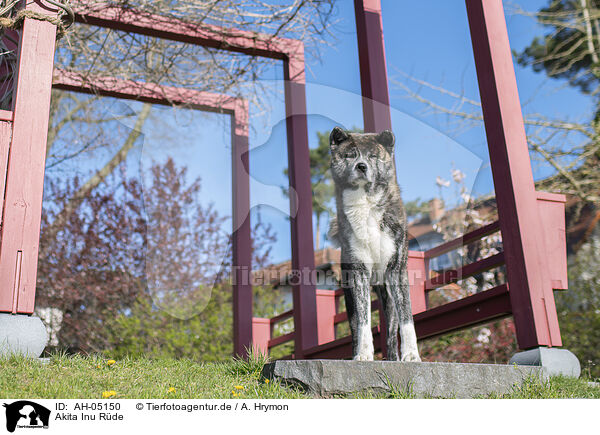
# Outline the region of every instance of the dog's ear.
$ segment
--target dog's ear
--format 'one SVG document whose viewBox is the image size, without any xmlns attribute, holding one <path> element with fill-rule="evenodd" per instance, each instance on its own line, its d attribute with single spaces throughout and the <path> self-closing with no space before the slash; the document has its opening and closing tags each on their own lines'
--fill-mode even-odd
<svg viewBox="0 0 600 435">
<path fill-rule="evenodd" d="M 349 139 L 348 135 L 344 130 L 339 127 L 335 127 L 331 132 L 330 137 L 330 148 L 333 153 L 339 145 L 343 142 Z"/>
<path fill-rule="evenodd" d="M 395 138 L 394 134 L 389 130 L 385 130 L 378 135 L 377 136 L 377 141 L 386 148 L 386 150 L 391 154 L 389 155 L 393 155 L 394 150 Z"/>
</svg>

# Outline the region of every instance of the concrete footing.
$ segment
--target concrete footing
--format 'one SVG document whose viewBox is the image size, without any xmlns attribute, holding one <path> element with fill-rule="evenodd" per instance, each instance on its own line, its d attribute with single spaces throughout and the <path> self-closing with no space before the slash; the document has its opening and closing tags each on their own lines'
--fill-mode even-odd
<svg viewBox="0 0 600 435">
<path fill-rule="evenodd" d="M 492 393 L 505 394 L 531 376 L 544 379 L 548 376 L 541 367 L 527 366 L 483 364 L 435 363 L 399 362 L 387 361 L 306 360 L 284 360 L 266 364 L 262 373 L 263 378 L 280 381 L 285 384 L 301 388 L 311 394 L 323 397 L 371 392 L 378 393 L 387 393 L 394 391 L 405 393 L 418 397 L 442 397 L 471 398 Z"/>
<path fill-rule="evenodd" d="M 515 354 L 508 363 L 523 366 L 538 366 L 543 368 L 550 375 L 560 375 L 578 378 L 581 372 L 580 362 L 574 354 L 566 349 L 556 348 L 539 347 Z"/>
<path fill-rule="evenodd" d="M 42 353 L 48 340 L 48 335 L 45 327 L 39 317 L 17 314 L 0 313 L 0 356 L 8 356 L 14 354 L 18 354 L 34 358 L 39 357 Z"/>
</svg>

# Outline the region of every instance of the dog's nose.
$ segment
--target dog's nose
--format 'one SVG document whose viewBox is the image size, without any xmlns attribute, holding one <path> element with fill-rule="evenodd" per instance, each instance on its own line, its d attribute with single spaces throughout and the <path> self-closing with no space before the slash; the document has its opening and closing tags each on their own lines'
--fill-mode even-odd
<svg viewBox="0 0 600 435">
<path fill-rule="evenodd" d="M 367 171 L 367 165 L 364 163 L 358 163 L 355 167 L 356 170 L 363 173 L 364 175 Z"/>
</svg>

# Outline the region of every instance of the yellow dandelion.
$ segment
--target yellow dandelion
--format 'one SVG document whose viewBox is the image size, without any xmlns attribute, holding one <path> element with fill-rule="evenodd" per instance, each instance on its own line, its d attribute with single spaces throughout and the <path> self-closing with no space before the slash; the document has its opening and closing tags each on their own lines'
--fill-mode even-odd
<svg viewBox="0 0 600 435">
<path fill-rule="evenodd" d="M 97 368 L 101 368 L 101 365 L 97 365 Z"/>
<path fill-rule="evenodd" d="M 237 396 L 238 394 L 233 390 L 232 389 L 232 394 L 233 396 Z"/>
<path fill-rule="evenodd" d="M 171 387 L 168 389 L 168 393 L 175 393 L 176 391 L 177 390 L 173 387 Z"/>
<path fill-rule="evenodd" d="M 112 359 L 110 360 L 109 360 L 105 363 L 110 366 L 116 363 L 116 361 Z"/>
<path fill-rule="evenodd" d="M 269 379 L 265 379 L 265 384 L 267 384 L 271 381 Z"/>
<path fill-rule="evenodd" d="M 108 398 L 116 396 L 116 392 L 113 390 L 109 390 L 111 391 L 104 391 L 102 394 L 102 398 Z"/>
<path fill-rule="evenodd" d="M 238 385 L 237 384 L 234 388 L 237 390 L 243 390 L 244 388 L 244 386 Z"/>
</svg>

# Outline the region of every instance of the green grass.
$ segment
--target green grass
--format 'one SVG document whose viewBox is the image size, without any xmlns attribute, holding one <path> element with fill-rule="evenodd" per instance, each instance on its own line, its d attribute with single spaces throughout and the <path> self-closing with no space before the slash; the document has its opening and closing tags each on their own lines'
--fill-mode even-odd
<svg viewBox="0 0 600 435">
<path fill-rule="evenodd" d="M 113 365 L 107 364 L 108 359 L 98 356 L 85 357 L 81 356 L 53 355 L 47 365 L 34 360 L 18 357 L 0 359 L 0 398 L 86 398 L 93 399 L 102 398 L 104 392 L 115 391 L 115 398 L 215 398 L 264 398 L 275 399 L 302 398 L 307 396 L 299 391 L 283 387 L 277 383 L 261 381 L 260 374 L 264 361 L 256 360 L 248 362 L 236 360 L 226 363 L 199 363 L 188 360 L 165 359 L 161 360 L 141 358 L 117 360 Z"/>
<path fill-rule="evenodd" d="M 110 365 L 105 357 L 97 356 L 69 356 L 58 354 L 51 357 L 47 364 L 21 357 L 0 358 L 0 398 L 84 398 L 95 399 L 102 398 L 104 392 L 115 391 L 114 398 L 247 398 L 284 399 L 311 397 L 298 390 L 285 387 L 276 382 L 266 382 L 260 379 L 260 372 L 266 360 L 255 357 L 249 361 L 234 360 L 222 363 L 199 363 L 188 360 L 137 358 L 124 358 Z M 508 394 L 502 395 L 489 395 L 484 398 L 530 399 L 561 398 L 600 398 L 600 387 L 589 385 L 587 380 L 554 377 L 546 382 L 531 378 Z M 362 393 L 344 396 L 348 398 L 392 398 L 403 399 L 416 397 L 409 387 L 390 385 L 390 392 L 384 394 L 373 392 Z"/>
<path fill-rule="evenodd" d="M 527 379 L 521 386 L 513 388 L 513 391 L 508 394 L 502 395 L 491 394 L 486 398 L 523 399 L 548 399 L 571 398 L 596 398 L 600 399 L 600 387 L 589 385 L 589 380 L 580 378 L 581 379 L 568 378 L 567 377 L 553 377 L 545 381 L 534 378 Z"/>
</svg>

